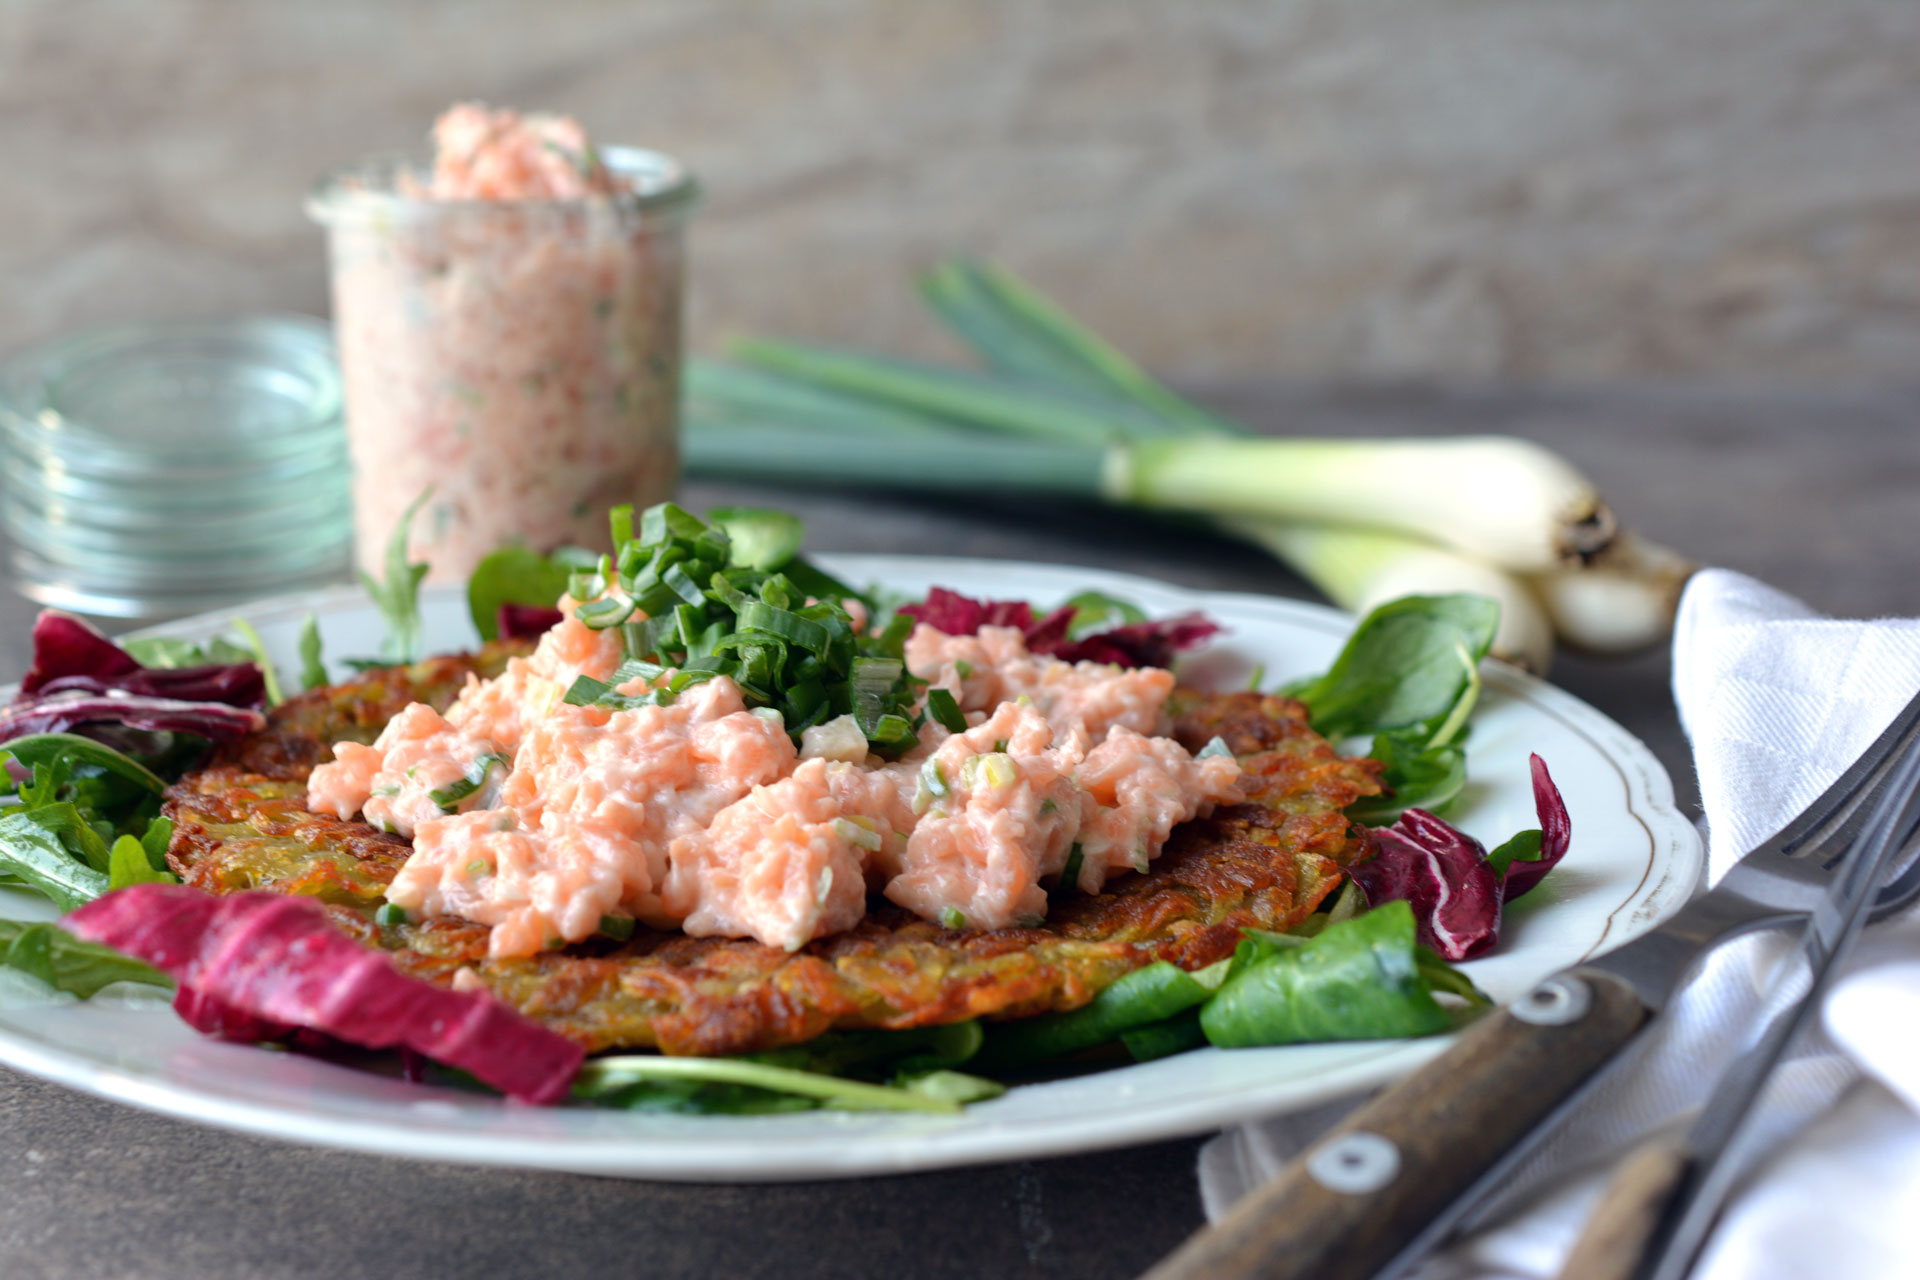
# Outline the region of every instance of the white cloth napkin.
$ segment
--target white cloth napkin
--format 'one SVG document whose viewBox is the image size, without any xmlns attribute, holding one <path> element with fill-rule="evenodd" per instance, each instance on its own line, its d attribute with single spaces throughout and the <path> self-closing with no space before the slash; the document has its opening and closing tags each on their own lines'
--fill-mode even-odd
<svg viewBox="0 0 1920 1280">
<path fill-rule="evenodd" d="M 1772 1081 L 1752 1131 L 1735 1155 L 1747 1172 L 1695 1274 L 1715 1280 L 1871 1280 L 1920 1275 L 1920 909 L 1868 931 L 1826 1003 L 1823 1028 L 1806 1036 Z M 1824 618 L 1798 601 L 1740 574 L 1714 569 L 1695 576 L 1682 601 L 1674 645 L 1674 692 L 1693 749 L 1709 833 L 1709 878 L 1713 880 L 1810 802 L 1871 742 L 1920 687 L 1920 620 L 1843 621 Z M 1619 1155 L 1652 1132 L 1689 1123 L 1720 1074 L 1768 1014 L 1796 1000 L 1808 981 L 1793 932 L 1777 930 L 1728 943 L 1713 954 L 1622 1071 L 1606 1082 L 1588 1106 L 1509 1180 L 1489 1226 L 1426 1262 L 1415 1274 L 1422 1280 L 1556 1276 Z M 1362 1099 L 1353 1099 L 1226 1132 L 1202 1148 L 1199 1179 L 1207 1215 L 1215 1221 L 1244 1193 L 1267 1179 Z"/>
</svg>

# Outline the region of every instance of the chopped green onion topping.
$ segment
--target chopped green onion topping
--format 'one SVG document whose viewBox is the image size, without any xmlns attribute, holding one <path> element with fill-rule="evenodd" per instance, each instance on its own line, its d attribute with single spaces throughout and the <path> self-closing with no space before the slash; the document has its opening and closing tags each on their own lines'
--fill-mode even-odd
<svg viewBox="0 0 1920 1280">
<path fill-rule="evenodd" d="M 855 846 L 871 852 L 879 852 L 883 845 L 883 839 L 870 819 L 855 816 L 851 818 L 836 818 L 832 824 L 835 834 Z"/>
<path fill-rule="evenodd" d="M 931 717 L 952 733 L 964 733 L 968 727 L 967 722 L 951 692 L 943 688 L 935 687 L 927 691 L 927 710 Z"/>
<path fill-rule="evenodd" d="M 1203 759 L 1221 756 L 1228 756 L 1233 755 L 1228 745 L 1222 737 L 1216 735 L 1196 754 L 1195 759 Z"/>
<path fill-rule="evenodd" d="M 428 792 L 430 799 L 445 812 L 453 812 L 459 804 L 480 790 L 494 770 L 506 768 L 509 763 L 506 757 L 497 753 L 489 752 L 480 756 L 469 768 L 463 778 L 445 787 Z"/>
<path fill-rule="evenodd" d="M 377 908 L 374 914 L 375 923 L 382 928 L 391 928 L 407 923 L 409 918 L 406 908 L 391 902 L 386 902 Z"/>
<path fill-rule="evenodd" d="M 622 942 L 629 940 L 635 931 L 636 923 L 632 917 L 613 915 L 603 915 L 600 920 L 597 933 Z"/>
<path fill-rule="evenodd" d="M 1084 857 L 1082 846 L 1077 842 L 1071 845 L 1069 855 L 1060 875 L 1060 885 L 1062 889 L 1075 890 L 1079 889 Z"/>
<path fill-rule="evenodd" d="M 941 911 L 939 919 L 942 926 L 951 930 L 963 930 L 967 928 L 967 918 L 958 908 L 948 906 Z"/>
</svg>

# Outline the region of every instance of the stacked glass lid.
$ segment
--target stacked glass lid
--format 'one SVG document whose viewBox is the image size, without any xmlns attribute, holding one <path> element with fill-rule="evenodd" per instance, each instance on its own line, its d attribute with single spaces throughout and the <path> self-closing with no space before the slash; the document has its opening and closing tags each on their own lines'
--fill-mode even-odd
<svg viewBox="0 0 1920 1280">
<path fill-rule="evenodd" d="M 0 465 L 4 467 L 4 520 L 18 589 L 42 603 L 98 615 L 137 618 L 177 616 L 340 581 L 348 575 L 351 537 L 349 469 L 338 374 L 328 325 L 302 316 L 118 326 L 57 341 L 22 353 L 0 369 Z"/>
</svg>

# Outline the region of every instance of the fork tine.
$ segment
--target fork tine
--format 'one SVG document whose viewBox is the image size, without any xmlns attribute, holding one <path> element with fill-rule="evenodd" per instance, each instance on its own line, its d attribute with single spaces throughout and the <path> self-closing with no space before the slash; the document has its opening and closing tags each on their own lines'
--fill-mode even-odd
<svg viewBox="0 0 1920 1280">
<path fill-rule="evenodd" d="M 1900 841 L 1909 860 L 1903 871 L 1879 889 L 1870 910 L 1869 923 L 1876 923 L 1902 911 L 1920 897 L 1920 856 L 1915 856 L 1920 850 L 1915 847 L 1916 836 L 1920 836 L 1920 813 L 1909 824 Z"/>
<path fill-rule="evenodd" d="M 1920 693 L 1916 693 L 1868 748 L 1810 806 L 1761 846 L 1793 858 L 1818 849 L 1834 860 L 1843 855 L 1863 824 L 1872 800 L 1885 785 L 1890 772 L 1906 748 L 1920 735 Z"/>
</svg>

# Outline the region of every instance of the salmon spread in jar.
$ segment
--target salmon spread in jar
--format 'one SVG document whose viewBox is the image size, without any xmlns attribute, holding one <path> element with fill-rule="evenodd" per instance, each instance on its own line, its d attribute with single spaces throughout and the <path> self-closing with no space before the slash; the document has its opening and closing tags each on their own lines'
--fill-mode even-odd
<svg viewBox="0 0 1920 1280">
<path fill-rule="evenodd" d="M 410 531 L 414 558 L 429 563 L 433 581 L 461 581 L 486 554 L 505 543 L 600 546 L 613 505 L 651 503 L 670 496 L 678 477 L 677 410 L 684 264 L 683 232 L 695 185 L 680 164 L 655 152 L 595 147 L 572 119 L 462 105 L 445 112 L 434 127 L 435 158 L 430 168 L 399 161 L 372 164 L 329 178 L 309 201 L 309 212 L 328 228 L 334 317 L 353 463 L 358 561 L 376 572 L 384 544 L 410 502 L 433 490 Z"/>
</svg>

